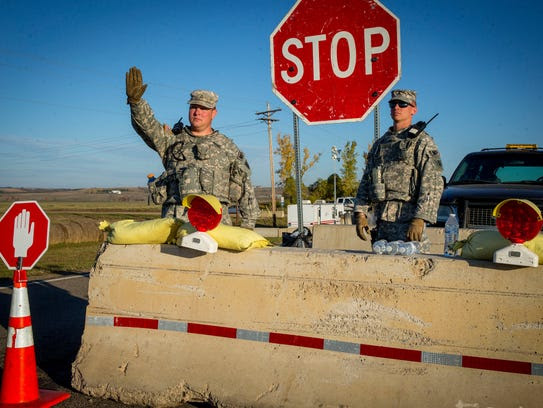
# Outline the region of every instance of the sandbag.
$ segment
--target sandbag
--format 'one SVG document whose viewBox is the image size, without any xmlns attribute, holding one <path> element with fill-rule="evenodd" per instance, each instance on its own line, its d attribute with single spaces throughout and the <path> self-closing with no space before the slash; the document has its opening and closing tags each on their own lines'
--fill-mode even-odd
<svg viewBox="0 0 543 408">
<path fill-rule="evenodd" d="M 123 220 L 115 222 L 111 224 L 106 221 L 102 221 L 99 226 L 100 230 L 107 232 L 106 240 L 110 243 L 115 244 L 152 244 L 175 243 L 178 229 L 183 223 L 181 220 L 173 218 L 161 218 L 138 222 L 132 220 Z"/>
<path fill-rule="evenodd" d="M 543 265 L 543 234 L 540 233 L 533 239 L 524 243 L 524 244 L 527 248 L 533 252 L 538 255 L 539 259 L 538 263 L 540 264 L 538 265 Z"/>
<path fill-rule="evenodd" d="M 220 224 L 215 228 L 206 232 L 217 242 L 219 248 L 237 251 L 243 251 L 254 248 L 263 248 L 272 244 L 265 238 L 254 231 L 248 229 L 222 224 Z M 177 234 L 177 245 L 181 247 L 181 240 L 186 235 L 196 231 L 196 229 L 191 225 L 187 223 L 180 227 Z"/>
<path fill-rule="evenodd" d="M 502 237 L 500 233 L 496 230 L 481 230 L 471 233 L 465 240 L 457 241 L 453 247 L 456 250 L 461 250 L 460 256 L 464 258 L 471 259 L 485 260 L 492 261 L 494 253 L 497 250 L 512 244 L 510 241 Z M 533 239 L 524 243 L 526 247 L 539 256 L 539 264 L 543 264 L 543 234 L 540 234 Z"/>
</svg>

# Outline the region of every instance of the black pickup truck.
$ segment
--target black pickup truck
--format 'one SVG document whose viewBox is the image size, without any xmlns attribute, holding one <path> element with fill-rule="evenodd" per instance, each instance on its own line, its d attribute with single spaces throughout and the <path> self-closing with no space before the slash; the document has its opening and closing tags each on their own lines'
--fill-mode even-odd
<svg viewBox="0 0 543 408">
<path fill-rule="evenodd" d="M 467 154 L 459 164 L 446 184 L 441 199 L 436 226 L 444 225 L 449 213 L 456 213 L 461 227 L 468 228 L 490 228 L 495 227 L 495 220 L 492 216 L 492 212 L 495 206 L 502 201 L 509 198 L 517 198 L 528 199 L 543 211 L 543 150 L 534 145 L 518 144 L 512 144 L 502 148 L 488 148 L 480 151 Z"/>
</svg>

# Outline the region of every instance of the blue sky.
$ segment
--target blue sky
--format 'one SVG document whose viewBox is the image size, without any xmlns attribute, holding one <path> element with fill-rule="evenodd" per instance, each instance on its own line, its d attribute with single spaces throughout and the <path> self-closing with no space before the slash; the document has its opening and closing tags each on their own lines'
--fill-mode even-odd
<svg viewBox="0 0 543 408">
<path fill-rule="evenodd" d="M 145 96 L 160 121 L 171 124 L 187 116 L 189 91 L 200 88 L 216 90 L 220 98 L 214 127 L 233 139 L 246 154 L 252 167 L 254 185 L 270 185 L 267 126 L 254 113 L 280 107 L 272 126 L 275 146 L 277 134 L 293 134 L 293 114 L 271 90 L 269 35 L 296 2 L 292 0 L 141 1 L 137 0 L 49 1 L 0 0 L 0 186 L 63 188 L 144 186 L 148 172 L 158 174 L 163 170 L 158 155 L 146 146 L 132 128 L 124 89 L 125 73 L 131 65 L 139 67 L 148 86 Z M 468 152 L 487 147 L 499 147 L 511 142 L 543 144 L 543 138 L 537 126 L 543 104 L 543 43 L 540 30 L 543 7 L 541 1 L 471 0 L 382 0 L 383 4 L 400 19 L 402 75 L 395 88 L 417 89 L 419 109 L 416 120 L 426 120 L 439 111 L 439 115 L 427 129 L 439 146 L 444 164 L 444 175 L 448 178 L 459 160 Z M 374 126 L 372 113 L 364 121 L 339 124 L 307 125 L 300 121 L 300 143 L 314 153 L 323 153 L 319 163 L 303 177 L 306 185 L 335 171 L 330 149 L 355 139 L 360 155 L 373 138 Z M 381 103 L 381 134 L 390 125 L 387 104 Z"/>
</svg>

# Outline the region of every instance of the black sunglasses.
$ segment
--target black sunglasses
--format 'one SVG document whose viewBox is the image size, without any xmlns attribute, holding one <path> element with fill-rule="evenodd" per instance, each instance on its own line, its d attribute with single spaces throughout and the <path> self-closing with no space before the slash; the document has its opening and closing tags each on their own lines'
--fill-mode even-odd
<svg viewBox="0 0 543 408">
<path fill-rule="evenodd" d="M 390 108 L 394 108 L 397 104 L 400 108 L 405 108 L 409 106 L 412 106 L 408 103 L 403 101 L 399 101 L 395 100 L 396 101 L 391 101 L 389 102 L 389 106 Z"/>
</svg>

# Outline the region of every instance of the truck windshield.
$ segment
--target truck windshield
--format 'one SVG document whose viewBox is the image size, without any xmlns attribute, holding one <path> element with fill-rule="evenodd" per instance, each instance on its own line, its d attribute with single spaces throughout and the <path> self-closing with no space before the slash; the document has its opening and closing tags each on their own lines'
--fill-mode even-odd
<svg viewBox="0 0 543 408">
<path fill-rule="evenodd" d="M 465 157 L 459 165 L 451 177 L 449 184 L 491 183 L 518 183 L 543 184 L 543 162 L 541 154 L 517 153 L 509 153 L 483 154 L 471 154 Z"/>
</svg>

